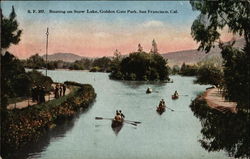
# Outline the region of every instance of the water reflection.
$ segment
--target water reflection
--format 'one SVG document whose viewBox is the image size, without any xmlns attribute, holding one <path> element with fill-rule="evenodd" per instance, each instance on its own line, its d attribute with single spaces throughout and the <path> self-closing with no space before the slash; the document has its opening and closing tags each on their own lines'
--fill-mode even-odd
<svg viewBox="0 0 250 159">
<path fill-rule="evenodd" d="M 94 102 L 91 104 L 90 104 L 88 108 L 82 109 L 82 107 L 78 113 L 77 113 L 71 118 L 67 120 L 60 121 L 56 121 L 56 127 L 44 133 L 44 135 L 37 140 L 39 141 L 35 141 L 31 143 L 28 145 L 26 145 L 18 150 L 13 152 L 5 158 L 8 159 L 22 159 L 33 158 L 37 158 L 41 157 L 41 152 L 45 151 L 45 149 L 49 146 L 50 142 L 54 141 L 59 140 L 62 138 L 64 138 L 65 134 L 73 128 L 76 121 L 77 120 L 78 120 L 81 114 L 83 114 L 87 113 L 92 106 Z"/>
<path fill-rule="evenodd" d="M 196 99 L 191 103 L 190 107 L 196 117 L 200 120 L 202 127 L 201 132 L 203 137 L 199 141 L 202 147 L 209 152 L 212 151 L 216 151 L 225 150 L 229 156 L 239 158 L 250 158 L 250 135 L 249 137 L 250 131 L 250 114 L 245 112 L 238 112 L 237 114 L 228 112 L 224 113 L 218 111 L 214 109 L 211 109 L 207 106 L 205 101 Z"/>
<path fill-rule="evenodd" d="M 51 130 L 47 132 L 46 132 L 44 136 L 40 138 L 38 142 L 30 143 L 30 144 L 23 147 L 17 152 L 12 153 L 7 159 L 20 159 L 33 158 L 35 155 L 38 159 L 38 154 L 39 154 L 45 150 L 43 149 L 46 149 L 51 141 L 52 140 L 57 140 L 63 137 L 65 133 L 65 132 L 69 131 L 73 128 L 75 121 L 78 117 L 76 116 L 71 120 L 67 120 L 63 122 L 58 122 L 56 127 Z"/>
</svg>

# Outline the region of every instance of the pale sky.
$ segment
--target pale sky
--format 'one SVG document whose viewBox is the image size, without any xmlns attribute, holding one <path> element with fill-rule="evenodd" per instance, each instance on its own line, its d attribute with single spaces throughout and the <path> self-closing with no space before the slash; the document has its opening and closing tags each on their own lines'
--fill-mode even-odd
<svg viewBox="0 0 250 159">
<path fill-rule="evenodd" d="M 189 1 L 158 1 L 154 2 L 144 1 L 73 1 L 75 2 L 64 1 L 1 1 L 1 4 L 4 16 L 8 16 L 11 11 L 11 6 L 14 6 L 19 24 L 19 28 L 23 30 L 20 43 L 17 45 L 12 45 L 8 50 L 19 58 L 26 58 L 36 53 L 43 55 L 45 52 L 46 33 L 46 28 L 49 27 L 49 54 L 61 52 L 64 53 L 72 53 L 83 56 L 90 57 L 112 56 L 116 48 L 123 54 L 127 54 L 137 50 L 139 42 L 146 52 L 151 49 L 151 43 L 154 38 L 157 43 L 159 52 L 164 53 L 182 50 L 192 49 L 196 49 L 198 45 L 192 38 L 190 34 L 192 23 L 200 12 L 193 11 Z M 89 10 L 126 10 L 137 10 L 135 11 L 143 10 L 164 11 L 177 10 L 179 13 L 167 13 L 143 14 L 139 13 L 135 14 L 129 13 L 87 13 L 70 13 L 66 14 L 60 13 L 49 13 L 49 10 L 67 11 L 72 10 L 84 11 Z M 40 10 L 45 10 L 45 14 L 32 13 L 28 13 L 28 10 Z M 226 33 L 222 37 L 223 40 L 228 40 L 232 37 Z"/>
</svg>

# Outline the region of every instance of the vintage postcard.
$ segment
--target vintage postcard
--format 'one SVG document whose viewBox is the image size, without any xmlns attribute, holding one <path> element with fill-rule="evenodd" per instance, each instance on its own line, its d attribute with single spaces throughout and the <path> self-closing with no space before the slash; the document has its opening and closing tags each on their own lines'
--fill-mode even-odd
<svg viewBox="0 0 250 159">
<path fill-rule="evenodd" d="M 249 130 L 250 118 L 249 96 L 250 58 L 250 0 L 232 1 L 224 0 L 178 1 L 10 1 L 1 1 L 1 155 L 3 159 L 136 159 L 209 159 L 250 158 Z"/>
</svg>

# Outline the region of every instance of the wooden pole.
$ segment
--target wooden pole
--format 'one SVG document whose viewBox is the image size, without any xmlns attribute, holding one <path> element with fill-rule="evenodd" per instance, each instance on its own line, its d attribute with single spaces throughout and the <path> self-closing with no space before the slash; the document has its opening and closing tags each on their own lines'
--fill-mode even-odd
<svg viewBox="0 0 250 159">
<path fill-rule="evenodd" d="M 49 28 L 47 28 L 46 37 L 47 35 L 46 44 L 46 77 L 47 75 L 47 63 L 48 49 L 48 40 L 49 32 Z"/>
</svg>

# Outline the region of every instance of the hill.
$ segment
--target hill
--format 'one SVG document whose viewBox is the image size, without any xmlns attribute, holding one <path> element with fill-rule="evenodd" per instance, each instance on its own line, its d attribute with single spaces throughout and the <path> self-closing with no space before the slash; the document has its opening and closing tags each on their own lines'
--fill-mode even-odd
<svg viewBox="0 0 250 159">
<path fill-rule="evenodd" d="M 174 52 L 172 52 L 161 54 L 165 59 L 168 59 L 168 63 L 170 66 L 175 65 L 175 64 L 180 65 L 184 62 L 188 64 L 191 64 L 196 63 L 202 60 L 213 56 L 217 56 L 221 57 L 220 53 L 220 49 L 217 45 L 216 47 L 212 48 L 209 53 L 206 54 L 205 52 L 199 51 L 195 49 L 196 50 L 186 50 Z M 244 39 L 238 39 L 234 45 L 234 47 L 241 48 L 243 48 L 245 43 Z"/>
<path fill-rule="evenodd" d="M 79 60 L 83 58 L 84 58 L 84 57 L 71 53 L 54 53 L 56 54 L 52 54 L 48 55 L 48 61 L 54 61 L 61 60 L 67 62 L 73 62 L 77 60 Z M 45 55 L 41 56 L 45 59 Z"/>
</svg>

